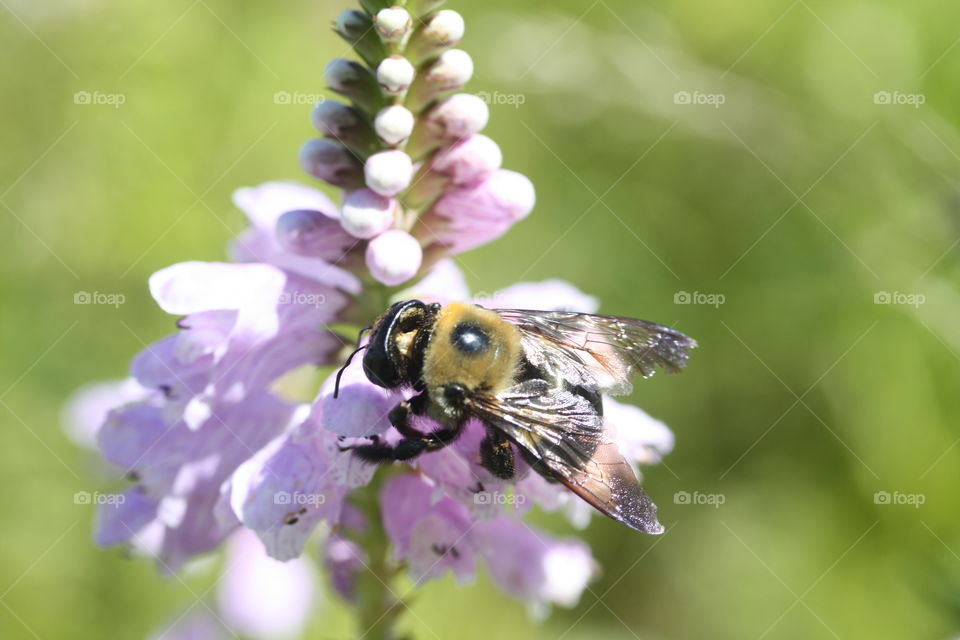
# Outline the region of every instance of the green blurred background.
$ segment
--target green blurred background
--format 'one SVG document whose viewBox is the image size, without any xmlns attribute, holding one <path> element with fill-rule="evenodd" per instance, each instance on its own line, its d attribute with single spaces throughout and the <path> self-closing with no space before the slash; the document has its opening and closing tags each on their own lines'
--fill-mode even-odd
<svg viewBox="0 0 960 640">
<path fill-rule="evenodd" d="M 475 291 L 492 291 L 517 281 L 562 277 L 602 299 L 604 311 L 675 325 L 702 343 L 683 376 L 640 383 L 633 399 L 675 429 L 677 449 L 646 477 L 669 533 L 651 539 L 597 517 L 586 533 L 605 571 L 578 606 L 537 625 L 486 581 L 458 590 L 449 579 L 426 586 L 404 624 L 418 637 L 507 638 L 946 638 L 960 630 L 959 446 L 960 274 L 960 114 L 960 6 L 934 1 L 772 0 L 561 0 L 550 2 L 448 2 L 465 16 L 477 74 L 469 89 L 494 96 L 488 133 L 503 147 L 506 166 L 531 176 L 540 197 L 535 213 L 499 242 L 465 255 L 461 262 Z M 75 491 L 111 489 L 94 458 L 62 435 L 59 414 L 64 398 L 86 381 L 123 377 L 130 355 L 173 328 L 151 301 L 145 283 L 150 272 L 183 259 L 217 260 L 245 220 L 229 203 L 232 189 L 273 179 L 302 179 L 295 152 L 311 132 L 308 104 L 276 104 L 275 93 L 322 94 L 322 66 L 348 49 L 327 28 L 346 3 L 311 0 L 278 3 L 230 1 L 1 0 L 0 9 L 3 141 L 0 169 L 3 358 L 0 367 L 0 510 L 0 638 L 144 637 L 214 582 L 215 572 L 200 572 L 182 581 L 161 578 L 151 564 L 92 546 L 92 508 L 72 503 Z M 354 633 L 340 604 L 324 599 L 309 637 L 344 638 Z M 122 306 L 74 305 L 77 291 L 123 293 Z M 80 91 L 123 95 L 123 105 L 74 103 Z M 723 505 L 682 504 L 675 493 L 722 496 Z M 923 505 L 883 504 L 876 492 L 922 497 Z M 555 532 L 571 532 L 559 518 L 537 517 Z"/>
</svg>

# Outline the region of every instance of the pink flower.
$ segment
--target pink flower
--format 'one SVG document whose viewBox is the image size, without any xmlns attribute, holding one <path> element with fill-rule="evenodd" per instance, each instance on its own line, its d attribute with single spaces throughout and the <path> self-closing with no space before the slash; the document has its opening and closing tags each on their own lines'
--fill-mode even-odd
<svg viewBox="0 0 960 640">
<path fill-rule="evenodd" d="M 442 247 L 450 254 L 457 254 L 491 241 L 504 233 L 515 223 L 528 215 L 534 207 L 535 193 L 532 185 L 526 177 L 511 171 L 499 170 L 485 175 L 474 182 L 446 192 L 420 220 L 414 233 L 425 242 L 431 242 Z"/>
</svg>

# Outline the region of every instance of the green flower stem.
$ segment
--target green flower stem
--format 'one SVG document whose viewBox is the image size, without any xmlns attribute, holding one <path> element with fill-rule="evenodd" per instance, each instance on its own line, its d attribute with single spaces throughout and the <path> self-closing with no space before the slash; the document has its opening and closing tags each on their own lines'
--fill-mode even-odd
<svg viewBox="0 0 960 640">
<path fill-rule="evenodd" d="M 393 473 L 390 467 L 379 469 L 370 485 L 355 492 L 353 503 L 363 514 L 366 520 L 364 532 L 354 539 L 368 555 L 367 568 L 358 575 L 356 588 L 358 629 L 356 636 L 371 640 L 394 640 L 398 638 L 395 626 L 400 615 L 406 608 L 406 603 L 396 595 L 395 582 L 402 568 L 389 558 L 389 543 L 381 518 L 378 497 L 382 486 Z"/>
</svg>

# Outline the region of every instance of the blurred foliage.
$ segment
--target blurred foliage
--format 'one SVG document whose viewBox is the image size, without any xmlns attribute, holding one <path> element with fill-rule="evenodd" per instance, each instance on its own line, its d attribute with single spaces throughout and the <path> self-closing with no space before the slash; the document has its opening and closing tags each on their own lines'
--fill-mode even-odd
<svg viewBox="0 0 960 640">
<path fill-rule="evenodd" d="M 465 15 L 477 73 L 469 89 L 494 96 L 489 134 L 502 145 L 507 167 L 529 174 L 539 189 L 538 210 L 504 239 L 460 259 L 475 291 L 494 291 L 515 281 L 562 277 L 602 299 L 605 312 L 642 317 L 679 327 L 702 343 L 685 374 L 640 383 L 633 399 L 676 430 L 677 450 L 646 475 L 669 532 L 661 538 L 643 537 L 598 517 L 586 533 L 605 571 L 578 607 L 537 625 L 481 578 L 477 586 L 458 590 L 449 579 L 425 587 L 405 624 L 420 637 L 645 638 L 946 638 L 960 626 L 960 559 L 958 414 L 960 171 L 958 6 L 935 1 L 787 0 L 514 2 L 449 3 Z M 217 0 L 107 3 L 101 0 L 5 0 L 0 8 L 4 137 L 0 166 L 4 358 L 0 370 L 0 472 L 4 541 L 0 551 L 0 637 L 143 637 L 210 587 L 216 576 L 207 568 L 181 579 L 161 578 L 151 564 L 93 547 L 91 507 L 72 504 L 74 491 L 112 488 L 95 459 L 61 435 L 58 412 L 65 397 L 85 381 L 122 377 L 130 355 L 174 327 L 148 298 L 148 274 L 174 261 L 223 258 L 225 244 L 245 223 L 229 201 L 233 188 L 273 179 L 301 179 L 295 151 L 311 133 L 307 104 L 276 104 L 275 93 L 320 94 L 325 61 L 348 52 L 327 27 L 346 3 L 299 0 L 282 3 Z M 332 600 L 319 604 L 312 638 L 340 638 L 353 633 L 340 604 Z M 73 304 L 76 291 L 123 293 L 121 307 Z M 723 506 L 675 504 L 679 491 L 724 495 Z M 876 504 L 879 491 L 924 495 L 923 506 Z M 74 103 L 80 91 L 124 95 L 122 106 Z M 723 295 L 722 306 L 674 304 L 678 292 Z M 923 305 L 874 304 L 878 292 L 923 295 Z M 923 105 L 877 104 L 875 93 L 923 96 Z M 723 97 L 723 105 L 678 104 L 677 93 Z M 542 516 L 544 526 L 572 533 L 559 519 Z"/>
</svg>

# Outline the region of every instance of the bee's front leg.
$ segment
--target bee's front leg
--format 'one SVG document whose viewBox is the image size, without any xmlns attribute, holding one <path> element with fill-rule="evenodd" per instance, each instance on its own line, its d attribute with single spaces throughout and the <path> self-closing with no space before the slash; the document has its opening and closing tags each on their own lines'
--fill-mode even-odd
<svg viewBox="0 0 960 640">
<path fill-rule="evenodd" d="M 438 450 L 446 446 L 460 434 L 460 426 L 454 429 L 443 429 L 429 433 L 423 433 L 415 429 L 410 423 L 410 416 L 422 414 L 426 408 L 426 394 L 421 394 L 408 401 L 400 402 L 390 413 L 388 417 L 391 423 L 404 438 L 393 445 L 385 443 L 377 443 L 356 446 L 351 448 L 360 458 L 373 463 L 410 460 L 425 452 Z"/>
</svg>

